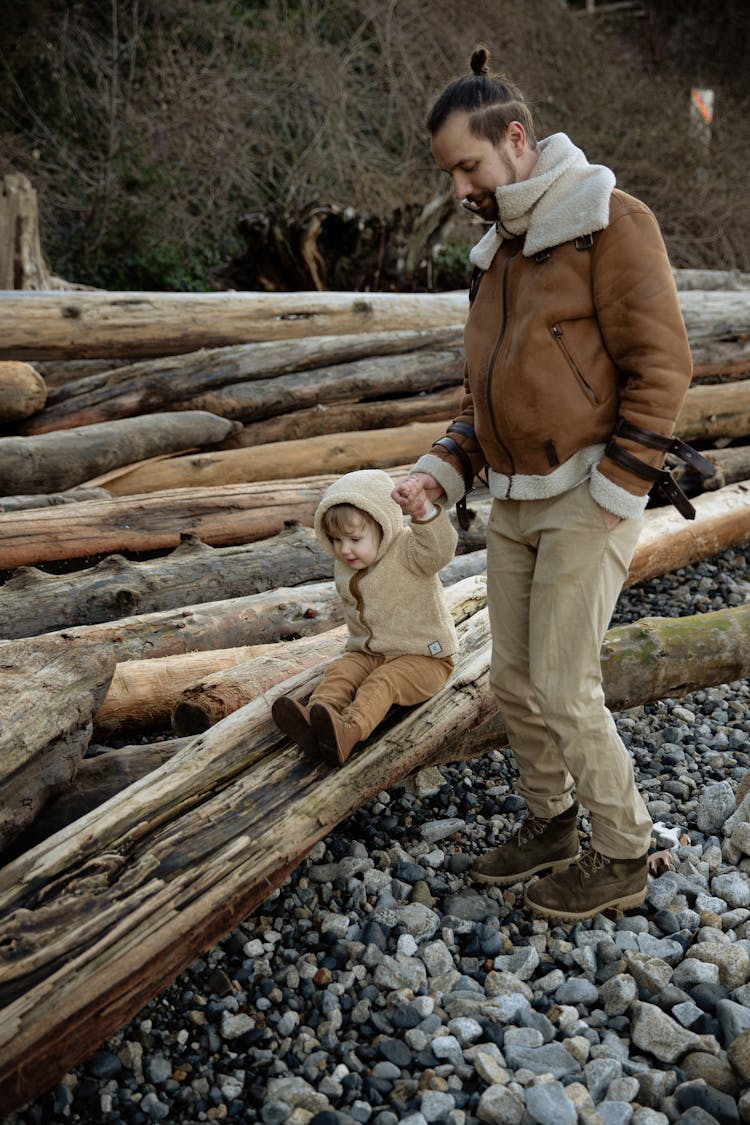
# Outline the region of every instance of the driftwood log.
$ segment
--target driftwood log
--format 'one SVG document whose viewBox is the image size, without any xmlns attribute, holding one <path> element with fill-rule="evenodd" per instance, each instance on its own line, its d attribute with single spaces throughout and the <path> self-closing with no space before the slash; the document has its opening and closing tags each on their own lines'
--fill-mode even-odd
<svg viewBox="0 0 750 1125">
<path fill-rule="evenodd" d="M 330 629 L 343 621 L 340 602 L 330 580 L 291 587 L 277 587 L 261 593 L 122 618 L 104 623 L 76 626 L 24 639 L 0 641 L 0 658 L 12 658 L 16 646 L 22 646 L 21 651 L 36 650 L 43 657 L 56 652 L 61 640 L 101 653 L 103 660 L 119 661 L 160 657 L 202 650 L 229 648 L 304 636 Z"/>
<path fill-rule="evenodd" d="M 215 549 L 188 535 L 170 555 L 135 563 L 119 555 L 109 555 L 95 567 L 70 574 L 51 575 L 32 567 L 20 567 L 2 588 L 0 603 L 0 638 L 9 639 L 55 631 L 69 626 L 93 624 L 125 616 L 174 609 L 198 602 L 239 598 L 278 587 L 293 586 L 332 578 L 332 560 L 319 545 L 312 529 L 292 524 L 267 541 Z"/>
<path fill-rule="evenodd" d="M 750 290 L 750 274 L 737 270 L 718 270 L 708 269 L 674 268 L 673 272 L 678 290 L 699 290 L 703 291 L 720 290 Z"/>
<path fill-rule="evenodd" d="M 32 642 L 17 641 L 12 650 L 0 648 L 0 781 L 4 797 L 0 805 L 0 849 L 34 819 L 47 800 L 63 789 L 74 775 L 90 741 L 93 715 L 103 700 L 114 670 L 114 658 L 82 648 L 70 648 L 64 638 L 57 638 L 57 643 L 40 652 Z"/>
<path fill-rule="evenodd" d="M 676 431 L 685 441 L 714 441 L 718 438 L 725 437 L 737 438 L 750 435 L 750 379 L 716 385 L 697 385 L 690 388 L 676 425 Z"/>
<path fill-rule="evenodd" d="M 448 349 L 433 349 L 391 357 L 377 357 L 337 364 L 304 372 L 278 376 L 272 379 L 237 384 L 187 398 L 177 405 L 181 409 L 207 409 L 226 417 L 245 422 L 270 418 L 292 411 L 327 404 L 378 399 L 392 395 L 412 395 L 441 388 L 460 386 L 464 365 L 462 347 Z"/>
<path fill-rule="evenodd" d="M 208 349 L 175 357 L 167 356 L 108 369 L 60 386 L 49 393 L 47 408 L 35 424 L 51 429 L 87 424 L 168 408 L 195 395 L 209 393 L 225 387 L 357 360 L 456 347 L 462 342 L 461 327 L 369 333 L 365 332 L 341 336 L 317 336 Z"/>
<path fill-rule="evenodd" d="M 266 482 L 197 489 L 180 489 L 77 505 L 74 520 L 70 513 L 56 509 L 0 513 L 0 570 L 55 560 L 72 559 L 122 550 L 141 551 L 174 547 L 188 533 L 216 546 L 250 542 L 275 536 L 287 522 L 296 521 L 311 527 L 322 493 L 335 477 L 315 476 L 288 482 Z M 458 552 L 474 550 L 484 543 L 488 500 L 474 501 L 474 518 L 468 531 L 459 530 Z M 402 465 L 390 468 L 394 481 L 409 471 Z"/>
<path fill-rule="evenodd" d="M 111 797 L 173 757 L 188 741 L 184 738 L 174 738 L 148 744 L 141 743 L 114 749 L 89 743 L 88 755 L 80 763 L 74 777 L 62 792 L 44 805 L 42 814 L 12 840 L 2 855 L 2 863 L 8 863 L 58 831 L 101 806 Z"/>
<path fill-rule="evenodd" d="M 188 451 L 218 444 L 237 429 L 237 424 L 204 411 L 147 414 L 118 421 L 84 426 L 72 430 L 29 437 L 13 436 L 0 438 L 0 489 L 5 493 L 50 493 L 71 488 L 112 469 L 155 456 Z"/>
<path fill-rule="evenodd" d="M 488 687 L 489 633 L 486 612 L 480 610 L 460 626 L 461 654 L 451 680 L 433 700 L 384 726 L 341 770 L 309 762 L 280 737 L 270 718 L 271 693 L 254 701 L 185 745 L 163 765 L 0 871 L 0 1101 L 9 1110 L 40 1094 L 123 1024 L 195 959 L 262 902 L 325 834 L 374 794 L 395 784 L 420 765 L 455 759 L 457 746 L 469 746 L 469 731 L 485 729 L 484 721 L 496 712 Z M 722 626 L 709 629 L 722 651 L 716 662 L 730 679 L 748 674 L 750 608 L 725 611 Z M 639 654 L 637 626 L 623 650 L 636 666 L 659 659 L 658 626 L 650 626 Z M 305 671 L 278 689 L 307 695 L 318 674 Z M 684 651 L 703 651 L 698 669 L 705 674 L 707 643 L 692 637 Z M 706 629 L 708 615 L 699 615 L 684 628 Z M 617 659 L 606 663 L 607 696 L 610 700 L 609 677 Z M 620 689 L 632 706 L 634 691 Z"/>
<path fill-rule="evenodd" d="M 715 472 L 710 477 L 704 477 L 684 464 L 673 470 L 673 475 L 688 496 L 695 496 L 705 491 L 714 491 L 734 483 L 750 480 L 750 445 L 743 444 L 714 449 L 703 449 L 701 454 L 714 465 Z"/>
<path fill-rule="evenodd" d="M 160 550 L 177 546 L 182 535 L 191 533 L 208 543 L 219 546 L 250 542 L 274 536 L 290 520 L 311 526 L 314 511 L 324 490 L 333 478 L 312 477 L 290 482 L 180 490 L 80 504 L 71 510 L 58 508 L 0 513 L 0 570 L 54 560 L 78 558 L 125 550 L 137 551 Z"/>
<path fill-rule="evenodd" d="M 5 512 L 47 507 L 53 507 L 65 504 L 73 504 L 93 500 L 105 500 L 110 498 L 110 494 L 104 488 L 75 488 L 62 492 L 54 493 L 29 494 L 10 496 L 0 496 L 0 512 Z"/>
<path fill-rule="evenodd" d="M 439 391 L 422 393 L 415 396 L 355 403 L 321 404 L 302 410 L 296 410 L 259 422 L 245 424 L 239 431 L 220 444 L 219 448 L 232 449 L 255 447 L 272 442 L 289 441 L 321 435 L 389 428 L 416 422 L 428 422 L 451 419 L 457 415 L 463 390 L 461 385 Z"/>
<path fill-rule="evenodd" d="M 463 325 L 468 307 L 468 291 L 429 294 L 347 293 L 267 293 L 69 292 L 58 294 L 22 292 L 0 293 L 0 359 L 35 359 L 162 356 L 179 354 L 204 348 L 323 335 L 343 335 L 362 332 L 386 332 Z"/>
<path fill-rule="evenodd" d="M 141 494 L 170 489 L 201 487 L 275 480 L 289 480 L 302 477 L 314 466 L 318 473 L 334 475 L 362 468 L 390 468 L 412 463 L 445 432 L 446 422 L 415 422 L 394 428 L 337 433 L 263 445 L 259 447 L 216 451 L 171 458 L 152 465 L 123 469 L 106 480 L 106 487 L 115 496 Z"/>
<path fill-rule="evenodd" d="M 18 421 L 26 418 L 42 409 L 47 399 L 48 390 L 43 378 L 29 363 L 6 361 L 0 363 L 0 425 Z"/>
<path fill-rule="evenodd" d="M 468 291 L 420 294 L 356 293 L 160 293 L 68 292 L 61 294 L 14 292 L 0 293 L 0 359 L 37 359 L 173 355 L 208 347 L 321 335 L 410 330 L 463 324 L 468 307 Z M 730 291 L 681 291 L 680 299 L 697 370 L 747 370 L 750 365 L 750 290 Z"/>
<path fill-rule="evenodd" d="M 51 273 L 42 253 L 38 219 L 38 207 L 37 194 L 28 178 L 20 173 L 8 173 L 0 180 L 0 289 L 14 290 L 29 289 L 50 289 L 54 286 Z"/>
<path fill-rule="evenodd" d="M 342 652 L 345 640 L 344 625 L 326 631 L 289 641 L 167 658 L 156 663 L 152 660 L 124 662 L 118 665 L 106 696 L 94 719 L 95 736 L 114 731 L 142 729 L 170 729 L 181 735 L 198 733 L 283 680 L 306 668 L 322 664 Z M 457 581 L 446 589 L 446 600 L 457 624 L 486 603 L 486 581 L 483 575 Z M 225 680 L 216 696 L 214 710 L 204 700 L 210 689 L 204 678 L 220 668 L 229 670 L 231 682 Z M 191 689 L 196 684 L 203 688 L 197 708 L 193 709 Z M 175 722 L 174 711 L 178 705 L 180 714 Z M 237 678 L 231 678 L 232 671 L 238 672 Z"/>
</svg>

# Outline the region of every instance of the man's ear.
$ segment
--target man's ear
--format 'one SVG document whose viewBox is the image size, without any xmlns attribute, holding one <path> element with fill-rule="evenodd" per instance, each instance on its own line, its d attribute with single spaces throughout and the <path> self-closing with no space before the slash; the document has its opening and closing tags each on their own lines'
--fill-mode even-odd
<svg viewBox="0 0 750 1125">
<path fill-rule="evenodd" d="M 516 120 L 512 120 L 509 124 L 506 131 L 506 136 L 514 152 L 519 156 L 523 154 L 527 148 L 528 142 L 526 131 L 522 123 Z"/>
</svg>

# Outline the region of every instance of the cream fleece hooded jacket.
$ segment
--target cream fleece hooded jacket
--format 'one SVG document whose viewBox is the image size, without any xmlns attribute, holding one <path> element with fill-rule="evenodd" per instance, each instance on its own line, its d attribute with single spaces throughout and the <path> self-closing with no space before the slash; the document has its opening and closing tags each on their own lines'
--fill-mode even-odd
<svg viewBox="0 0 750 1125">
<path fill-rule="evenodd" d="M 334 559 L 334 580 L 343 604 L 349 635 L 345 648 L 389 656 L 413 654 L 442 658 L 455 655 L 458 649 L 456 633 L 437 572 L 453 558 L 457 541 L 457 534 L 446 513 L 439 509 L 436 515 L 424 522 L 413 520 L 405 527 L 402 510 L 390 495 L 395 483 L 386 472 L 375 468 L 346 473 L 327 489 L 315 514 L 315 531 L 322 546 Z M 382 537 L 375 561 L 364 570 L 354 570 L 334 556 L 333 545 L 323 526 L 323 517 L 329 508 L 342 503 L 350 504 L 372 516 L 382 529 Z"/>
</svg>

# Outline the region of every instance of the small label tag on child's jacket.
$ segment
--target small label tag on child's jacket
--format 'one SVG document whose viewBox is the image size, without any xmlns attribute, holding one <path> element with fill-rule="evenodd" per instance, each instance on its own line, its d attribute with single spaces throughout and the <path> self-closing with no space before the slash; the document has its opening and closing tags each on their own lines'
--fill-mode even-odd
<svg viewBox="0 0 750 1125">
<path fill-rule="evenodd" d="M 442 652 L 442 647 L 439 641 L 435 640 L 428 644 L 428 650 L 432 656 L 437 655 Z"/>
</svg>

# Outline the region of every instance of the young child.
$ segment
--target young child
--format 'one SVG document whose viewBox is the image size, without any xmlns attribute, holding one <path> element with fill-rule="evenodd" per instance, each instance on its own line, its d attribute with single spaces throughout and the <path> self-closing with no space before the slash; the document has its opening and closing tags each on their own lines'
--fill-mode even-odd
<svg viewBox="0 0 750 1125">
<path fill-rule="evenodd" d="M 315 514 L 315 530 L 322 547 L 334 556 L 334 582 L 343 602 L 348 637 L 343 654 L 332 663 L 305 706 L 288 696 L 278 696 L 272 707 L 273 720 L 308 756 L 321 757 L 334 764 L 344 764 L 356 744 L 367 738 L 393 705 L 411 706 L 429 699 L 446 682 L 454 666 L 458 640 L 437 572 L 452 559 L 458 537 L 446 513 L 439 508 L 423 508 L 424 496 L 407 484 L 396 502 L 392 497 L 394 483 L 386 471 L 371 469 L 347 473 L 327 489 Z M 403 513 L 411 514 L 410 526 L 404 526 Z"/>
</svg>

